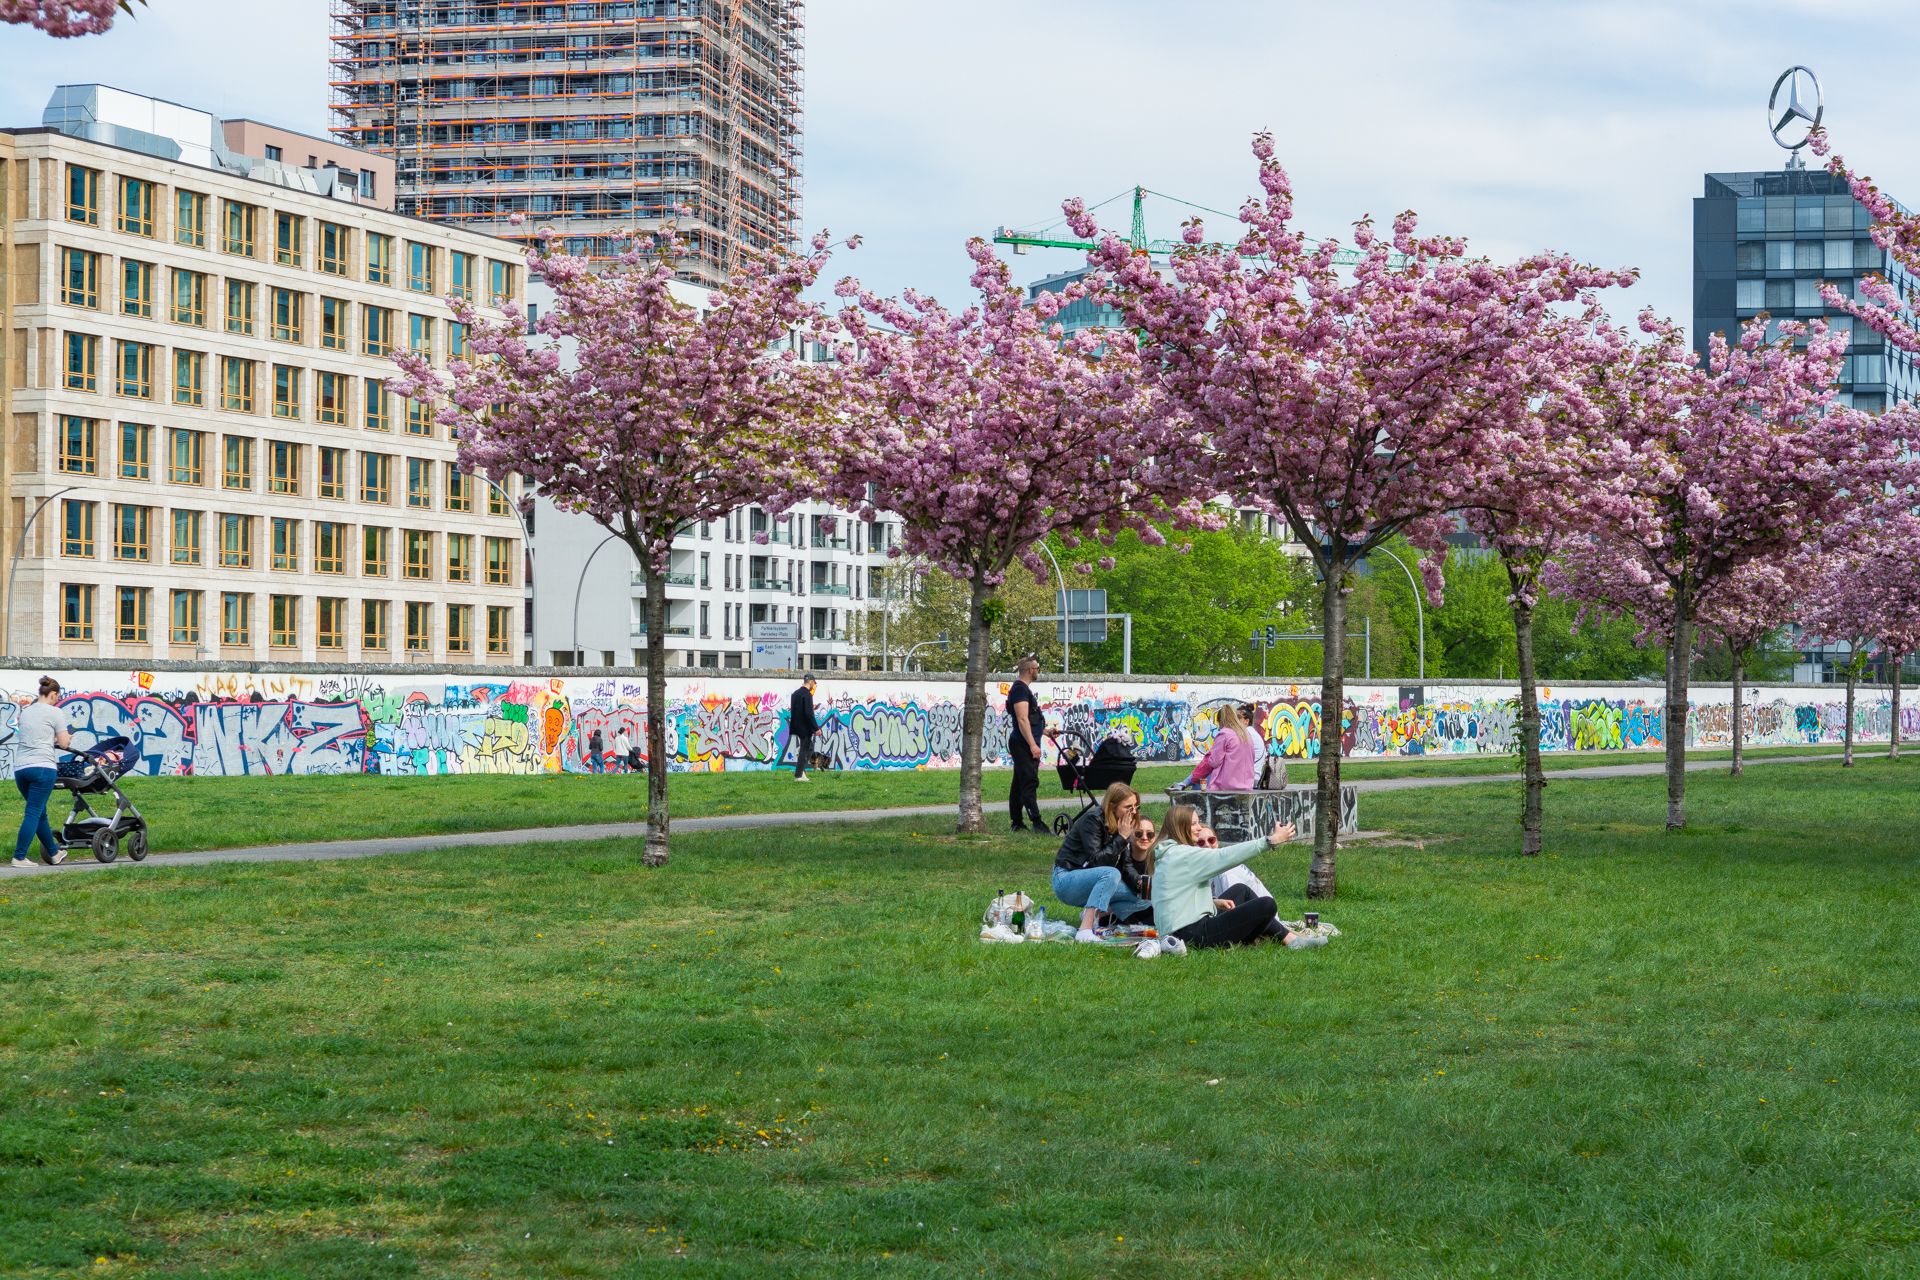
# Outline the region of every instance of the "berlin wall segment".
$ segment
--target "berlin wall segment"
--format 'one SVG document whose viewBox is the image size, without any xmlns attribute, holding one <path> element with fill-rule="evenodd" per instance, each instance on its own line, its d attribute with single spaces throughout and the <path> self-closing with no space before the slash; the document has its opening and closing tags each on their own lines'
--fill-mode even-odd
<svg viewBox="0 0 1920 1280">
<path fill-rule="evenodd" d="M 16 662 L 0 668 L 0 776 L 12 776 L 12 728 L 42 672 L 60 678 L 78 745 L 124 735 L 138 747 L 138 771 L 146 775 L 421 774 L 585 772 L 587 744 L 597 728 L 609 750 L 619 729 L 644 742 L 644 673 L 472 669 L 159 666 L 131 671 L 95 663 L 41 666 Z M 1273 755 L 1310 761 L 1318 752 L 1322 712 L 1316 684 L 1089 677 L 1041 684 L 1048 722 L 1094 740 L 1119 735 L 1146 761 L 1189 761 L 1206 752 L 1219 705 L 1252 703 Z M 823 681 L 817 749 L 841 769 L 951 768 L 958 765 L 962 685 L 958 678 L 835 672 Z M 1497 683 L 1407 685 L 1351 682 L 1342 721 L 1345 747 L 1356 758 L 1509 753 L 1515 736 L 1514 687 Z M 671 770 L 720 772 L 772 769 L 787 750 L 786 707 L 794 674 L 684 672 L 669 675 Z M 1582 685 L 1542 689 L 1542 749 L 1559 753 L 1663 747 L 1665 712 L 1658 686 Z M 1809 745 L 1841 741 L 1845 699 L 1839 686 L 1757 686 L 1742 713 L 1749 745 Z M 1694 692 L 1687 745 L 1707 749 L 1731 743 L 1731 690 L 1703 685 Z M 1869 688 L 1857 698 L 1856 738 L 1887 741 L 1893 707 L 1885 689 Z M 989 683 L 988 764 L 1006 764 L 1006 680 Z M 1903 735 L 1920 733 L 1920 708 L 1902 706 Z"/>
</svg>

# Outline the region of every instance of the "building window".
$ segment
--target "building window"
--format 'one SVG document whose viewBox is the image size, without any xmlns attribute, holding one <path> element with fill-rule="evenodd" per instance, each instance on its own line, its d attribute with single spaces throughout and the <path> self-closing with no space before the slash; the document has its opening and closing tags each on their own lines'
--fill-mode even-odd
<svg viewBox="0 0 1920 1280">
<path fill-rule="evenodd" d="M 119 205 L 116 224 L 120 231 L 150 238 L 154 235 L 154 188 L 151 182 L 124 176 L 119 179 Z"/>
<path fill-rule="evenodd" d="M 511 539 L 490 536 L 485 539 L 486 564 L 485 569 L 485 580 L 488 585 L 511 585 Z"/>
<path fill-rule="evenodd" d="M 487 644 L 487 654 L 492 655 L 506 654 L 510 652 L 510 642 L 511 608 L 506 606 L 487 606 L 488 627 Z"/>
<path fill-rule="evenodd" d="M 176 404 L 199 406 L 204 405 L 204 373 L 205 355 L 201 352 L 176 349 L 174 364 L 174 386 L 173 399 Z"/>
<path fill-rule="evenodd" d="M 393 312 L 389 308 L 362 305 L 362 351 L 365 356 L 386 357 L 393 352 Z"/>
<path fill-rule="evenodd" d="M 318 449 L 317 467 L 318 471 L 317 492 L 319 498 L 331 500 L 345 500 L 347 496 L 348 474 L 348 451 L 343 447 L 323 446 Z"/>
<path fill-rule="evenodd" d="M 202 593 L 194 590 L 174 590 L 171 594 L 171 613 L 170 642 L 179 645 L 199 645 L 201 637 L 202 613 Z"/>
<path fill-rule="evenodd" d="M 409 399 L 406 401 L 405 430 L 406 434 L 417 437 L 431 437 L 433 433 L 434 413 L 433 406 L 420 400 Z"/>
<path fill-rule="evenodd" d="M 62 640 L 89 641 L 93 638 L 95 586 L 89 584 L 62 584 L 62 609 L 61 636 Z"/>
<path fill-rule="evenodd" d="M 297 267 L 303 266 L 304 217 L 282 211 L 275 214 L 275 260 L 278 265 Z"/>
<path fill-rule="evenodd" d="M 118 590 L 118 620 L 116 638 L 121 642 L 144 643 L 148 640 L 148 619 L 151 590 L 144 587 L 121 586 Z"/>
<path fill-rule="evenodd" d="M 95 556 L 95 503 L 81 500 L 63 499 L 62 504 L 62 537 L 61 554 L 66 557 L 89 558 Z"/>
<path fill-rule="evenodd" d="M 350 244 L 350 229 L 346 226 L 323 221 L 320 225 L 320 237 L 318 269 L 323 273 L 341 276 L 349 274 Z"/>
<path fill-rule="evenodd" d="M 196 430 L 177 428 L 170 428 L 168 482 L 185 485 L 200 485 L 204 483 L 204 433 Z"/>
<path fill-rule="evenodd" d="M 420 530 L 405 530 L 404 535 L 404 563 L 403 576 L 408 579 L 419 580 L 428 580 L 432 579 L 433 537 L 432 532 Z"/>
<path fill-rule="evenodd" d="M 254 411 L 254 363 L 241 358 L 222 356 L 222 408 L 229 411 L 250 413 Z"/>
<path fill-rule="evenodd" d="M 224 436 L 222 487 L 231 490 L 251 490 L 253 481 L 253 456 L 254 442 L 250 437 Z"/>
<path fill-rule="evenodd" d="M 449 291 L 454 296 L 471 301 L 474 294 L 475 257 L 471 254 L 450 250 L 450 282 Z"/>
<path fill-rule="evenodd" d="M 473 508 L 473 481 L 471 475 L 462 472 L 457 463 L 446 463 L 446 509 L 455 512 L 471 512 Z"/>
<path fill-rule="evenodd" d="M 151 507 L 128 504 L 114 504 L 114 542 L 113 559 L 121 561 L 146 562 L 150 561 L 150 539 Z"/>
<path fill-rule="evenodd" d="M 433 333 L 434 323 L 431 317 L 409 313 L 408 346 L 410 351 L 424 355 L 431 356 L 433 349 Z"/>
<path fill-rule="evenodd" d="M 65 389 L 92 392 L 98 390 L 98 369 L 99 339 L 91 335 L 69 333 L 67 337 L 64 382 Z"/>
<path fill-rule="evenodd" d="M 322 296 L 321 301 L 321 324 L 319 342 L 322 349 L 343 351 L 348 350 L 348 302 L 343 299 Z"/>
<path fill-rule="evenodd" d="M 100 185 L 101 175 L 99 171 L 70 164 L 67 169 L 67 220 L 90 226 L 100 226 Z"/>
<path fill-rule="evenodd" d="M 350 376 L 329 371 L 319 371 L 316 375 L 316 421 L 323 424 L 341 425 L 346 423 L 348 415 L 347 393 L 350 382 Z"/>
<path fill-rule="evenodd" d="M 448 325 L 448 359 L 464 359 L 469 358 L 468 325 L 457 321 L 450 321 Z"/>
<path fill-rule="evenodd" d="M 175 268 L 171 271 L 172 295 L 171 319 L 174 323 L 202 327 L 206 325 L 206 277 L 203 273 Z"/>
<path fill-rule="evenodd" d="M 383 527 L 363 526 L 363 576 L 378 577 L 389 577 L 390 530 Z"/>
<path fill-rule="evenodd" d="M 273 368 L 274 384 L 273 417 L 295 419 L 301 417 L 301 370 L 294 367 L 275 364 Z"/>
<path fill-rule="evenodd" d="M 58 468 L 63 473 L 92 476 L 97 474 L 97 456 L 98 420 L 71 415 L 61 415 L 61 422 Z"/>
<path fill-rule="evenodd" d="M 226 332 L 243 335 L 250 335 L 254 332 L 255 312 L 255 284 L 230 278 L 227 282 Z"/>
<path fill-rule="evenodd" d="M 410 457 L 407 461 L 406 506 L 413 509 L 426 509 L 432 507 L 432 490 L 431 481 L 433 464 L 430 460 Z"/>
<path fill-rule="evenodd" d="M 315 536 L 315 555 L 314 568 L 316 573 L 339 575 L 345 573 L 346 546 L 346 526 L 337 522 L 319 521 L 314 524 Z"/>
<path fill-rule="evenodd" d="M 120 454 L 118 476 L 123 479 L 146 480 L 152 478 L 151 454 L 154 429 L 150 425 L 122 422 L 120 430 Z"/>
<path fill-rule="evenodd" d="M 251 642 L 251 594 L 239 592 L 222 592 L 222 626 L 221 643 L 225 646 L 249 646 Z"/>
<path fill-rule="evenodd" d="M 425 602 L 408 601 L 405 606 L 406 616 L 406 648 L 408 652 L 426 652 L 431 650 L 430 630 L 432 606 Z"/>
<path fill-rule="evenodd" d="M 512 264 L 489 259 L 489 302 L 496 307 L 513 299 L 515 287 L 515 269 Z"/>
<path fill-rule="evenodd" d="M 269 462 L 268 481 L 268 492 L 272 494 L 298 496 L 301 491 L 302 445 L 280 440 L 273 440 L 268 443 L 267 453 Z"/>
<path fill-rule="evenodd" d="M 97 309 L 99 304 L 98 280 L 99 268 L 99 254 L 64 247 L 61 251 L 61 301 L 68 305 L 93 309 Z"/>
<path fill-rule="evenodd" d="M 254 256 L 256 245 L 256 224 L 258 211 L 256 207 L 242 202 L 225 199 L 222 245 L 222 251 L 229 254 L 248 257 Z"/>
<path fill-rule="evenodd" d="M 334 597 L 319 597 L 316 601 L 316 648 L 323 650 L 339 650 L 344 648 L 344 635 L 346 611 L 346 599 Z"/>
<path fill-rule="evenodd" d="M 195 247 L 205 247 L 207 242 L 206 210 L 208 198 L 203 194 L 185 190 L 176 190 L 175 241 L 180 244 Z"/>
<path fill-rule="evenodd" d="M 252 518 L 245 515 L 226 513 L 219 516 L 220 538 L 219 568 L 252 568 L 251 544 Z"/>
<path fill-rule="evenodd" d="M 447 649 L 449 653 L 467 654 L 472 652 L 472 634 L 471 625 L 473 606 L 465 604 L 449 604 L 446 609 Z"/>
<path fill-rule="evenodd" d="M 122 264 L 122 314 L 141 318 L 153 317 L 155 270 L 153 264 L 125 258 Z"/>
<path fill-rule="evenodd" d="M 299 597 L 285 594 L 270 595 L 270 643 L 273 647 L 282 648 L 298 646 Z"/>
<path fill-rule="evenodd" d="M 366 430 L 387 432 L 391 430 L 391 418 L 388 392 L 382 379 L 365 378 L 363 384 L 364 402 L 364 426 Z"/>
<path fill-rule="evenodd" d="M 393 241 L 391 236 L 368 232 L 365 239 L 367 263 L 367 279 L 370 284 L 392 284 L 392 263 Z"/>
<path fill-rule="evenodd" d="M 1850 239 L 1840 240 L 1831 240 L 1824 241 L 1824 270 L 1852 272 L 1855 264 L 1854 241 Z"/>
<path fill-rule="evenodd" d="M 447 581 L 452 582 L 470 583 L 473 578 L 472 535 L 448 533 L 446 537 L 447 565 Z"/>
<path fill-rule="evenodd" d="M 282 160 L 283 156 L 283 151 L 281 147 L 270 144 L 264 145 L 264 158 L 268 160 L 278 162 Z"/>
<path fill-rule="evenodd" d="M 121 341 L 118 346 L 116 393 L 129 398 L 152 399 L 152 370 L 154 347 L 145 343 Z"/>
<path fill-rule="evenodd" d="M 361 453 L 361 502 L 373 504 L 385 504 L 391 501 L 391 455 L 375 453 Z"/>
<path fill-rule="evenodd" d="M 406 288 L 412 292 L 430 293 L 434 292 L 433 248 L 429 245 L 410 241 L 406 243 L 407 257 Z"/>
<path fill-rule="evenodd" d="M 172 515 L 171 563 L 178 565 L 198 565 L 202 563 L 202 512 L 176 509 Z"/>
<path fill-rule="evenodd" d="M 292 343 L 303 343 L 303 313 L 304 295 L 294 290 L 276 287 L 271 292 L 272 316 L 269 335 L 275 340 Z"/>
<path fill-rule="evenodd" d="M 367 650 L 384 651 L 388 648 L 389 620 L 389 604 L 385 601 L 368 599 L 363 601 L 362 616 L 362 647 Z"/>
<path fill-rule="evenodd" d="M 511 478 L 499 485 L 488 484 L 488 515 L 496 517 L 504 517 L 509 515 L 509 501 L 506 490 Z"/>
</svg>

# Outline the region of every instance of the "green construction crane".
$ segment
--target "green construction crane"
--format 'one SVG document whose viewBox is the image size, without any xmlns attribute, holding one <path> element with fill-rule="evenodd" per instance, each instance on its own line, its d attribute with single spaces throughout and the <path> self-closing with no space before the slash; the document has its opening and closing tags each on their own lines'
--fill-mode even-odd
<svg viewBox="0 0 1920 1280">
<path fill-rule="evenodd" d="M 1143 197 L 1151 194 L 1200 211 L 1226 217 L 1234 216 L 1136 185 L 1132 190 L 1132 214 L 1129 241 L 1136 251 L 1142 251 L 1157 259 L 1167 259 L 1185 242 L 1163 239 L 1147 240 Z M 1092 240 L 1016 232 L 1003 226 L 997 229 L 993 237 L 993 243 L 1010 246 L 1015 254 L 1023 254 L 1032 248 L 1053 248 L 1088 252 L 1096 246 Z M 1356 265 L 1365 258 L 1365 251 L 1349 247 L 1340 249 L 1334 254 L 1333 264 L 1343 266 Z M 1412 261 L 1400 253 L 1391 253 L 1388 258 L 1389 266 L 1402 269 Z M 1093 207 L 1097 209 L 1124 197 L 1124 192 Z M 1225 243 L 1215 242 L 1206 247 L 1229 248 Z M 1319 242 L 1307 237 L 1308 244 Z"/>
</svg>

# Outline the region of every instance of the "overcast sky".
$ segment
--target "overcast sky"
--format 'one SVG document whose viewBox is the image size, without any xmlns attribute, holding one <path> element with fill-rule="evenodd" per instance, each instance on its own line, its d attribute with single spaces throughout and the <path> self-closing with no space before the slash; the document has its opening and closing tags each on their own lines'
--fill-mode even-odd
<svg viewBox="0 0 1920 1280">
<path fill-rule="evenodd" d="M 1644 271 L 1630 304 L 1690 320 L 1690 205 L 1704 172 L 1781 165 L 1763 124 L 1765 97 L 1779 71 L 1801 61 L 1820 73 L 1839 148 L 1910 205 L 1920 204 L 1920 161 L 1908 139 L 1920 96 L 1905 31 L 1917 16 L 1905 0 L 1355 0 L 1339 5 L 1247 0 L 813 0 L 807 5 L 806 224 L 867 237 L 844 264 L 885 292 L 913 285 L 958 302 L 966 294 L 965 237 L 1054 220 L 1062 196 L 1100 200 L 1138 183 L 1219 209 L 1235 209 L 1252 187 L 1251 133 L 1271 127 L 1295 183 L 1299 225 L 1316 234 L 1345 236 L 1354 217 L 1417 209 L 1427 229 L 1468 235 L 1475 250 L 1503 258 L 1546 247 Z M 318 133 L 327 127 L 325 0 L 157 0 L 105 37 L 58 42 L 19 28 L 0 29 L 0 105 L 9 124 L 35 124 L 54 84 L 95 81 Z M 1058 252 L 1020 259 L 1023 277 L 1073 266 L 1074 256 Z M 1150 233 L 1171 237 L 1183 212 L 1150 204 Z M 1124 201 L 1108 225 L 1126 227 Z"/>
</svg>

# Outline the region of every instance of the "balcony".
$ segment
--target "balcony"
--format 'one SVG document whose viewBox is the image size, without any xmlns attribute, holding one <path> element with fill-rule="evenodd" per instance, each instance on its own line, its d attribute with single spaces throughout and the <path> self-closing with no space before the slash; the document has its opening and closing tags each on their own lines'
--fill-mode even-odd
<svg viewBox="0 0 1920 1280">
<path fill-rule="evenodd" d="M 844 642 L 848 639 L 846 630 L 820 627 L 811 630 L 810 637 L 813 641 L 830 642 Z"/>
<path fill-rule="evenodd" d="M 755 577 L 749 580 L 749 589 L 756 591 L 791 592 L 791 580 L 785 580 Z"/>
<path fill-rule="evenodd" d="M 667 586 L 694 586 L 695 575 L 690 572 L 670 572 L 664 576 Z M 646 580 L 644 575 L 639 572 L 632 572 L 630 579 L 630 585 L 635 588 L 644 588 Z"/>
<path fill-rule="evenodd" d="M 689 638 L 693 636 L 693 626 L 685 624 L 669 624 L 665 629 L 665 633 L 668 637 L 681 638 Z M 641 624 L 633 628 L 630 634 L 632 639 L 645 639 L 648 633 L 645 625 Z"/>
<path fill-rule="evenodd" d="M 851 539 L 845 536 L 827 534 L 816 531 L 812 536 L 811 547 L 818 549 L 846 550 L 851 548 Z"/>
<path fill-rule="evenodd" d="M 783 526 L 769 528 L 765 527 L 753 527 L 749 532 L 750 539 L 758 545 L 763 537 L 769 544 L 790 545 L 789 531 Z"/>
<path fill-rule="evenodd" d="M 846 584 L 840 584 L 825 582 L 814 582 L 811 587 L 811 594 L 846 597 L 851 595 L 851 587 Z"/>
</svg>

